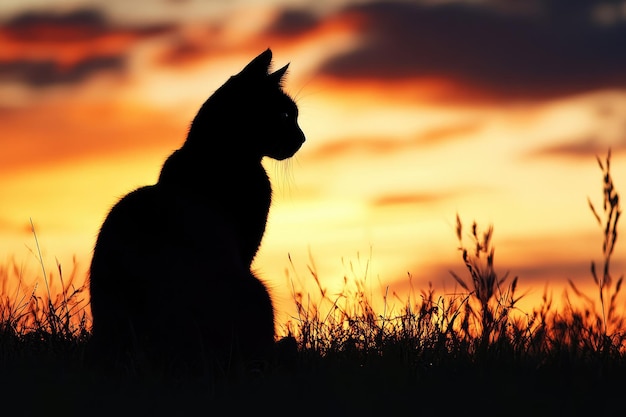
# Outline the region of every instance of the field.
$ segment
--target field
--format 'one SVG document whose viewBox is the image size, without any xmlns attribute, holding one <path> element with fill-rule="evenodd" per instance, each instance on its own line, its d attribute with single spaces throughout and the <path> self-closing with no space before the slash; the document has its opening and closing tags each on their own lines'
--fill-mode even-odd
<svg viewBox="0 0 626 417">
<path fill-rule="evenodd" d="M 408 297 L 401 311 L 375 311 L 361 281 L 346 281 L 343 293 L 331 298 L 319 284 L 316 294 L 305 294 L 294 288 L 292 296 L 298 314 L 288 323 L 279 323 L 280 337 L 292 336 L 299 346 L 296 355 L 278 362 L 270 372 L 256 378 L 222 382 L 211 378 L 174 380 L 135 374 L 131 368 L 126 375 L 113 377 L 95 373 L 84 366 L 82 358 L 90 333 L 86 289 L 75 285 L 76 276 L 65 277 L 60 267 L 52 274 L 42 266 L 46 289 L 21 286 L 9 292 L 7 281 L 22 278 L 18 267 L 8 264 L 0 269 L 0 379 L 6 415 L 238 415 L 252 411 L 286 415 L 458 415 L 468 413 L 486 415 L 526 416 L 541 415 L 623 415 L 626 408 L 621 398 L 626 386 L 626 323 L 619 297 L 624 274 L 614 275 L 610 264 L 617 242 L 617 227 L 620 216 L 619 196 L 610 175 L 610 152 L 605 160 L 598 159 L 604 186 L 602 211 L 590 202 L 590 208 L 604 236 L 602 264 L 591 263 L 590 276 L 598 290 L 586 295 L 570 283 L 568 302 L 557 310 L 547 293 L 538 307 L 523 313 L 516 309 L 518 278 L 498 275 L 494 269 L 493 226 L 482 230 L 475 222 L 467 228 L 457 216 L 457 233 L 460 255 L 468 273 L 453 276 L 461 290 L 455 295 L 439 295 L 431 288 L 417 290 Z M 53 297 L 48 286 L 52 278 L 60 280 L 62 291 Z M 311 278 L 318 282 L 315 271 L 311 268 Z"/>
</svg>

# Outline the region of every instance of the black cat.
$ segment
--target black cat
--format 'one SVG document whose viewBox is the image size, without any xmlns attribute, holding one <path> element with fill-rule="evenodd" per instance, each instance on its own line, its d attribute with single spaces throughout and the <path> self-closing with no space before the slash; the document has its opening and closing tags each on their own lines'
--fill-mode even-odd
<svg viewBox="0 0 626 417">
<path fill-rule="evenodd" d="M 113 207 L 102 225 L 95 245 L 90 271 L 90 289 L 93 329 L 88 352 L 90 359 L 106 367 L 159 370 L 166 372 L 183 369 L 196 373 L 215 372 L 227 373 L 235 367 L 255 368 L 271 360 L 275 344 L 274 313 L 271 298 L 264 284 L 252 273 L 250 268 L 264 234 L 272 193 L 269 179 L 261 163 L 264 156 L 280 160 L 293 156 L 306 139 L 297 122 L 298 112 L 296 104 L 282 89 L 281 82 L 288 65 L 270 74 L 272 51 L 267 49 L 213 93 L 195 116 L 183 145 L 166 159 L 156 184 L 142 187 L 128 194 Z"/>
</svg>

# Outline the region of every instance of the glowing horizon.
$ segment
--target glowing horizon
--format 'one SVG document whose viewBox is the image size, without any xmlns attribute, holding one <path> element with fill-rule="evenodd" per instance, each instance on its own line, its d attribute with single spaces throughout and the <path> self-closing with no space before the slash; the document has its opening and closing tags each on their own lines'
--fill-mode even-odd
<svg viewBox="0 0 626 417">
<path fill-rule="evenodd" d="M 497 271 L 519 277 L 520 288 L 533 290 L 528 305 L 534 306 L 546 283 L 558 293 L 570 279 L 582 288 L 593 286 L 588 264 L 601 261 L 602 232 L 587 206 L 587 198 L 601 206 L 601 173 L 595 160 L 612 148 L 612 174 L 619 193 L 626 184 L 626 64 L 622 58 L 594 50 L 562 50 L 562 63 L 550 54 L 564 46 L 549 37 L 543 45 L 529 45 L 523 35 L 547 35 L 531 32 L 533 13 L 516 15 L 515 9 L 483 14 L 485 6 L 358 2 L 311 9 L 300 3 L 277 2 L 263 7 L 238 3 L 229 9 L 198 12 L 199 3 L 190 0 L 175 8 L 165 2 L 142 21 L 135 9 L 124 18 L 117 1 L 93 9 L 78 0 L 75 8 L 24 9 L 12 4 L 0 24 L 0 119 L 3 125 L 0 190 L 4 203 L 0 218 L 0 254 L 19 263 L 31 263 L 34 243 L 29 221 L 32 217 L 45 260 L 53 269 L 56 258 L 67 270 L 75 256 L 84 275 L 100 223 L 117 198 L 139 186 L 155 182 L 163 160 L 183 143 L 189 123 L 204 99 L 264 48 L 273 48 L 275 69 L 290 61 L 285 88 L 297 101 L 307 142 L 291 162 L 264 161 L 276 190 L 267 230 L 254 266 L 273 291 L 281 313 L 288 310 L 290 288 L 285 275 L 290 257 L 302 278 L 313 260 L 322 284 L 335 292 L 356 263 L 362 265 L 373 288 L 406 293 L 409 273 L 417 290 L 432 282 L 437 290 L 455 287 L 448 270 L 464 274 L 455 234 L 455 217 L 458 213 L 467 228 L 475 219 L 481 229 L 493 224 Z M 513 52 L 498 37 L 468 31 L 461 14 L 511 37 L 505 22 L 518 24 L 522 34 L 509 40 L 520 48 Z M 445 37 L 434 24 L 412 27 L 405 18 L 451 22 Z M 608 24 L 590 9 L 584 30 L 593 33 Z M 619 239 L 612 265 L 618 276 L 626 265 Z M 616 12 L 612 35 L 624 32 L 626 18 Z M 485 46 L 473 56 L 461 49 L 448 50 L 463 40 L 466 48 Z M 568 34 L 569 23 L 555 20 L 553 24 Z M 415 51 L 400 49 L 400 35 Z M 575 65 L 588 58 L 593 55 L 598 62 Z M 559 74 L 554 71 L 560 65 L 573 71 Z M 536 63 L 526 62 L 537 53 Z"/>
</svg>

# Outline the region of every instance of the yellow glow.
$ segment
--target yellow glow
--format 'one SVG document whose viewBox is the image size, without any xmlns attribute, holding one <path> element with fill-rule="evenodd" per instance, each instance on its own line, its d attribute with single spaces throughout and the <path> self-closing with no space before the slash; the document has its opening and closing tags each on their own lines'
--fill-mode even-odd
<svg viewBox="0 0 626 417">
<path fill-rule="evenodd" d="M 290 39 L 262 38 L 259 31 L 273 15 L 270 9 L 254 27 L 246 26 L 258 16 L 250 12 L 234 15 L 222 34 L 206 41 L 206 48 L 179 65 L 158 61 L 172 38 L 152 39 L 129 47 L 128 67 L 123 76 L 99 75 L 82 83 L 39 90 L 22 85 L 0 85 L 0 105 L 10 104 L 12 113 L 2 114 L 3 151 L 15 156 L 0 168 L 0 249 L 3 255 L 32 259 L 33 238 L 28 219 L 33 219 L 46 261 L 54 264 L 54 257 L 69 267 L 75 254 L 84 272 L 102 219 L 117 199 L 136 187 L 156 181 L 163 160 L 182 143 L 188 125 L 201 103 L 218 87 L 272 41 L 276 66 L 291 62 L 286 89 L 297 99 L 307 140 L 300 152 L 287 164 L 266 163 L 276 188 L 266 234 L 254 266 L 268 283 L 279 304 L 288 310 L 290 285 L 285 275 L 290 255 L 300 279 L 311 284 L 306 267 L 313 263 L 323 285 L 338 292 L 345 276 L 366 274 L 374 290 L 406 291 L 409 272 L 418 291 L 430 281 L 438 288 L 452 288 L 448 269 L 464 270 L 457 248 L 454 223 L 457 212 L 468 227 L 474 219 L 482 226 L 495 225 L 496 264 L 516 275 L 516 269 L 538 267 L 528 282 L 536 302 L 546 281 L 562 287 L 570 277 L 582 286 L 589 281 L 588 261 L 600 258 L 601 232 L 587 207 L 587 197 L 601 205 L 601 175 L 594 158 L 550 151 L 560 146 L 581 144 L 588 137 L 597 141 L 598 150 L 623 142 L 626 91 L 603 91 L 546 101 L 493 103 L 442 78 L 411 80 L 353 80 L 342 82 L 316 75 L 320 65 L 328 58 L 361 45 L 357 22 L 331 20 L 321 24 L 313 32 Z M 614 179 L 622 194 L 626 183 L 626 157 L 622 151 L 613 153 Z M 25 52 L 12 44 L 1 53 L 3 58 L 51 53 L 40 44 Z M 57 44 L 63 62 L 73 63 L 87 44 L 70 47 Z M 102 38 L 95 47 L 111 52 L 123 47 L 126 37 Z M 207 33 L 195 27 L 176 34 L 198 43 Z M 601 115 L 601 106 L 610 107 L 616 116 Z M 560 264 L 574 266 L 563 274 L 554 268 Z M 459 100 L 447 100 L 459 88 Z M 615 256 L 624 265 L 623 251 Z M 520 286 L 525 286 L 525 276 L 520 274 Z"/>
</svg>

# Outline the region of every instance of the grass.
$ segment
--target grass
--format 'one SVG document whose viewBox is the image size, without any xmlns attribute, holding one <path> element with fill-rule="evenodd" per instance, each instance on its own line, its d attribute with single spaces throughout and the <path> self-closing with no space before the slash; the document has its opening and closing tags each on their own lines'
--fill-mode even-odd
<svg viewBox="0 0 626 417">
<path fill-rule="evenodd" d="M 82 353 L 90 334 L 88 307 L 83 286 L 75 287 L 76 273 L 65 276 L 59 264 L 55 273 L 47 273 L 38 250 L 32 252 L 39 258 L 46 288 L 43 296 L 37 287 L 24 284 L 23 272 L 13 261 L 0 268 L 0 378 L 8 407 L 30 414 L 62 412 L 68 416 L 90 410 L 90 414 L 196 415 L 198 409 L 238 413 L 268 409 L 276 414 L 335 415 L 453 414 L 474 412 L 499 415 L 536 415 L 561 414 L 580 415 L 589 408 L 594 415 L 610 415 L 626 408 L 620 401 L 621 392 L 626 386 L 626 318 L 618 301 L 624 274 L 616 278 L 610 266 L 617 242 L 617 227 L 621 212 L 618 193 L 610 175 L 610 150 L 604 161 L 598 158 L 603 180 L 603 199 L 601 212 L 589 199 L 589 206 L 603 236 L 601 265 L 591 262 L 590 275 L 598 291 L 588 296 L 571 282 L 560 311 L 553 307 L 552 297 L 545 292 L 540 305 L 528 313 L 516 307 L 523 295 L 517 293 L 519 278 L 497 273 L 494 267 L 493 225 L 483 230 L 474 222 L 467 230 L 458 214 L 456 221 L 460 256 L 467 273 L 463 276 L 450 272 L 459 288 L 455 294 L 440 295 L 431 287 L 411 292 L 398 312 L 391 307 L 386 293 L 381 311 L 376 311 L 363 279 L 345 279 L 342 292 L 331 297 L 321 285 L 313 260 L 308 270 L 318 288 L 312 295 L 293 287 L 292 298 L 298 313 L 285 323 L 279 323 L 280 336 L 293 335 L 299 347 L 293 368 L 276 370 L 255 384 L 217 386 L 199 381 L 168 381 L 105 377 L 93 374 L 82 366 Z M 55 297 L 50 289 L 60 285 Z"/>
</svg>

